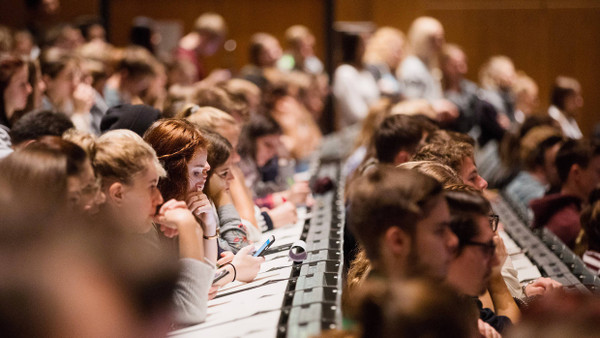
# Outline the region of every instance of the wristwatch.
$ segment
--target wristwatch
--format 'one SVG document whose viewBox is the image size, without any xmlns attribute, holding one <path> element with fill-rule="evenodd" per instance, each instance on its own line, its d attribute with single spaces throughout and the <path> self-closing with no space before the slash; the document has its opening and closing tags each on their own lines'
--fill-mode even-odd
<svg viewBox="0 0 600 338">
<path fill-rule="evenodd" d="M 537 280 L 535 279 L 533 280 L 531 280 L 526 283 L 522 285 L 522 291 L 525 297 L 528 297 L 526 293 L 526 287 L 535 282 Z"/>
<path fill-rule="evenodd" d="M 203 238 L 207 240 L 211 240 L 219 237 L 220 235 L 220 228 L 218 227 L 217 226 L 215 235 L 211 236 L 207 236 L 203 234 Z"/>
</svg>

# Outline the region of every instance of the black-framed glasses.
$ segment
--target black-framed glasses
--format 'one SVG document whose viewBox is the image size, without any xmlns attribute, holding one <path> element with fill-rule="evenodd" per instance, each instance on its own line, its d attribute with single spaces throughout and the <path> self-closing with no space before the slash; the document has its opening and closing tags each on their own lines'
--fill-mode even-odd
<svg viewBox="0 0 600 338">
<path fill-rule="evenodd" d="M 495 253 L 496 248 L 496 244 L 492 241 L 485 243 L 473 241 L 469 241 L 464 243 L 465 246 L 469 245 L 473 246 L 477 246 L 481 248 L 486 256 L 488 257 L 492 257 Z"/>
<path fill-rule="evenodd" d="M 499 221 L 499 216 L 495 214 L 491 214 L 490 216 L 489 214 L 489 222 L 493 232 L 496 232 L 498 227 Z"/>
</svg>

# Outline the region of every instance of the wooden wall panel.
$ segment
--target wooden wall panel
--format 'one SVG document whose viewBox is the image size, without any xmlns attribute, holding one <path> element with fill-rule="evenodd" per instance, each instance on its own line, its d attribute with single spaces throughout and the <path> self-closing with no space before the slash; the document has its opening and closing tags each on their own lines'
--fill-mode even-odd
<svg viewBox="0 0 600 338">
<path fill-rule="evenodd" d="M 556 75 L 563 74 L 575 77 L 581 81 L 585 102 L 585 106 L 579 121 L 587 135 L 599 118 L 600 97 L 598 93 L 600 69 L 600 0 L 352 0 L 336 0 L 336 20 L 351 21 L 372 21 L 380 25 L 391 25 L 406 32 L 412 20 L 419 15 L 431 15 L 436 17 L 444 24 L 447 34 L 447 40 L 462 45 L 469 57 L 469 78 L 476 80 L 478 68 L 490 55 L 505 54 L 513 58 L 517 67 L 523 70 L 539 82 L 542 104 L 547 102 L 551 82 Z M 323 57 L 323 0 L 175 0 L 111 0 L 111 15 L 110 26 L 114 43 L 121 46 L 127 43 L 132 18 L 137 15 L 145 15 L 161 20 L 179 20 L 185 32 L 191 29 L 194 19 L 204 11 L 213 11 L 223 14 L 230 26 L 230 37 L 238 42 L 237 50 L 229 54 L 220 53 L 206 60 L 207 67 L 228 67 L 237 69 L 247 62 L 247 42 L 251 34 L 258 31 L 266 31 L 283 40 L 283 31 L 292 24 L 300 23 L 309 26 L 317 37 L 316 53 Z M 62 9 L 58 19 L 69 20 L 81 14 L 98 14 L 99 0 L 61 0 Z M 16 27 L 23 26 L 25 13 L 22 0 L 0 1 L 0 23 Z"/>
<path fill-rule="evenodd" d="M 97 15 L 99 12 L 99 6 L 100 0 L 60 0 L 60 9 L 55 18 L 54 18 L 56 22 L 63 22 L 72 20 L 81 15 Z M 26 24 L 26 11 L 24 3 L 24 0 L 2 0 L 0 3 L 0 24 L 9 26 L 13 28 L 24 28 Z"/>
<path fill-rule="evenodd" d="M 206 60 L 207 68 L 220 67 L 239 69 L 247 62 L 247 54 L 248 40 L 253 33 L 261 31 L 273 34 L 284 44 L 284 30 L 294 24 L 304 24 L 312 30 L 318 41 L 323 41 L 323 3 L 319 0 L 275 1 L 269 0 L 252 0 L 205 1 L 181 0 L 168 2 L 170 6 L 165 6 L 165 2 L 161 0 L 113 0 L 111 6 L 111 26 L 113 34 L 113 41 L 120 46 L 128 42 L 128 28 L 131 24 L 131 19 L 137 15 L 145 15 L 160 20 L 180 20 L 184 26 L 184 32 L 188 32 L 192 27 L 194 21 L 202 12 L 213 11 L 223 15 L 229 26 L 229 38 L 237 40 L 237 49 L 233 52 L 226 55 L 224 51 Z M 317 54 L 322 56 L 323 50 L 321 45 L 317 44 L 316 49 Z"/>
</svg>

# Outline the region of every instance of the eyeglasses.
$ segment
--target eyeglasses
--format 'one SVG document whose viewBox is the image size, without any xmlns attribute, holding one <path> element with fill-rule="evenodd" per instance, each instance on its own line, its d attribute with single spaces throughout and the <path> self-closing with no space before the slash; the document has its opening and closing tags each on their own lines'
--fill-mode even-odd
<svg viewBox="0 0 600 338">
<path fill-rule="evenodd" d="M 481 248 L 486 256 L 490 259 L 495 253 L 496 248 L 496 244 L 492 241 L 485 243 L 473 241 L 469 241 L 464 243 L 465 246 L 471 245 L 472 246 L 477 246 Z"/>
<path fill-rule="evenodd" d="M 489 215 L 489 222 L 492 229 L 492 231 L 496 232 L 498 227 L 499 221 L 499 216 L 495 214 L 491 214 L 493 215 Z"/>
</svg>

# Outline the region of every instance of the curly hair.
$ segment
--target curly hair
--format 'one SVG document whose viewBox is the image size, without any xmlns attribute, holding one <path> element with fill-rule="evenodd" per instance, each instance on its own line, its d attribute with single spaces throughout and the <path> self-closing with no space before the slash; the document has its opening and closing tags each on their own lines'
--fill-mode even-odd
<svg viewBox="0 0 600 338">
<path fill-rule="evenodd" d="M 457 172 L 459 172 L 462 167 L 464 159 L 468 157 L 473 159 L 474 155 L 474 149 L 471 144 L 463 142 L 450 142 L 436 142 L 428 144 L 419 149 L 417 153 L 413 156 L 412 161 L 434 161 L 448 166 Z"/>
</svg>

